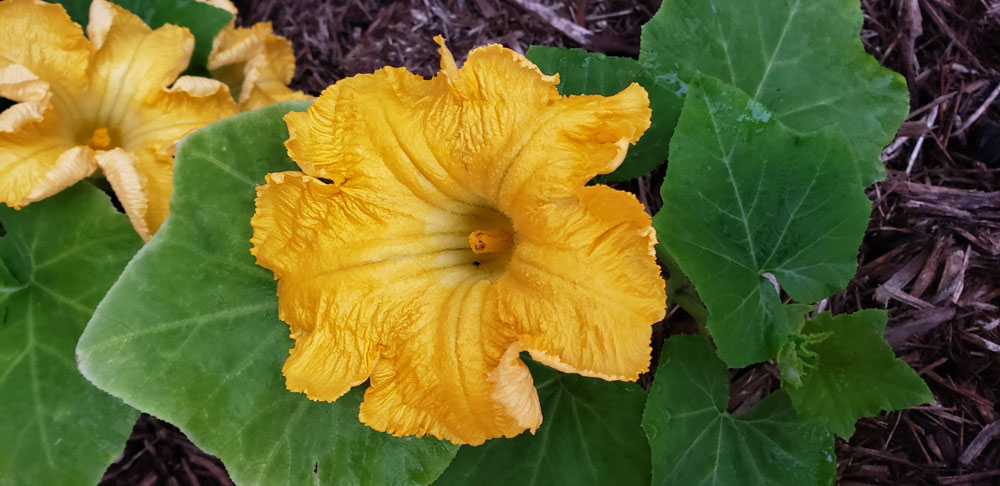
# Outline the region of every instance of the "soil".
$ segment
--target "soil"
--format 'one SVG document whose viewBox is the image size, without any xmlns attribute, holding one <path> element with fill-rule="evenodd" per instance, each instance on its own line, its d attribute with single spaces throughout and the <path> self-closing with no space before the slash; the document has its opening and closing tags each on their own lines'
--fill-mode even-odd
<svg viewBox="0 0 1000 486">
<path fill-rule="evenodd" d="M 875 207 L 859 256 L 859 272 L 846 290 L 820 304 L 838 314 L 866 308 L 887 308 L 890 318 L 886 336 L 898 355 L 912 365 L 930 386 L 937 400 L 932 404 L 861 420 L 852 439 L 837 442 L 838 485 L 991 485 L 1000 484 L 1000 242 L 1000 54 L 1000 0 L 862 0 L 865 21 L 861 37 L 870 55 L 907 78 L 911 94 L 911 114 L 883 155 L 889 177 L 868 190 Z M 277 32 L 294 41 L 298 62 L 293 87 L 315 94 L 344 77 L 394 64 L 429 77 L 438 69 L 438 58 L 432 36 L 443 33 L 456 56 L 485 43 L 500 43 L 523 53 L 532 44 L 575 47 L 617 55 L 636 56 L 641 25 L 655 13 L 659 0 L 394 0 L 237 0 L 241 25 L 271 20 Z M 122 458 L 110 467 L 100 485 L 232 485 L 221 462 L 197 449 L 174 426 L 145 415 L 138 421 Z M 744 409 L 778 385 L 777 371 L 769 364 L 733 371 L 731 409 Z M 652 211 L 658 210 L 663 169 L 618 187 L 635 192 Z M 690 327 L 691 320 L 681 310 L 657 326 L 653 343 Z"/>
</svg>

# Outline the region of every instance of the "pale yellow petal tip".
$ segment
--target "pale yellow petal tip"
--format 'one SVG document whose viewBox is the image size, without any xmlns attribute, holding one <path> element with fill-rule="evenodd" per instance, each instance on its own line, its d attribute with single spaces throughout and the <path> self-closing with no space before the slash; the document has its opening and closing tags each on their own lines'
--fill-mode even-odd
<svg viewBox="0 0 1000 486">
<path fill-rule="evenodd" d="M 238 14 L 238 11 L 235 5 L 229 0 L 196 0 L 199 2 L 207 4 L 212 6 L 226 11 L 234 15 L 234 16 Z"/>
<path fill-rule="evenodd" d="M 0 68 L 0 96 L 17 102 L 40 102 L 45 101 L 50 97 L 49 88 L 49 83 L 40 79 L 26 67 L 20 64 L 12 64 Z"/>
<path fill-rule="evenodd" d="M 136 168 L 136 156 L 121 149 L 115 149 L 107 152 L 98 152 L 94 155 L 97 164 L 102 170 L 138 234 L 146 241 L 150 240 L 156 228 L 151 228 L 147 220 L 147 209 L 149 204 L 146 191 L 143 185 L 143 178 Z"/>
<path fill-rule="evenodd" d="M 504 412 L 513 419 L 520 430 L 514 434 L 504 436 L 511 437 L 518 434 L 524 430 L 528 430 L 533 434 L 540 426 L 543 419 L 539 401 L 533 379 L 527 367 L 521 360 L 519 354 L 523 349 L 520 343 L 514 343 L 508 347 L 501 358 L 499 365 L 488 375 L 488 380 L 493 386 L 492 398 L 504 408 Z"/>
<path fill-rule="evenodd" d="M 565 373 L 569 373 L 578 374 L 582 376 L 601 379 L 607 381 L 634 381 L 638 380 L 639 376 L 649 370 L 649 363 L 646 359 L 645 366 L 634 370 L 628 374 L 609 374 L 599 371 L 588 369 L 577 368 L 565 362 L 559 357 L 537 349 L 527 349 L 533 360 L 552 368 Z M 651 349 L 647 345 L 647 351 L 646 356 L 648 356 Z M 608 357 L 609 361 L 615 359 L 615 357 Z"/>
<path fill-rule="evenodd" d="M 96 168 L 96 163 L 93 157 L 93 152 L 84 147 L 74 147 L 62 153 L 58 158 L 55 164 L 37 181 L 29 194 L 20 202 L 21 206 L 46 198 L 72 185 L 78 181 L 90 175 Z"/>
</svg>

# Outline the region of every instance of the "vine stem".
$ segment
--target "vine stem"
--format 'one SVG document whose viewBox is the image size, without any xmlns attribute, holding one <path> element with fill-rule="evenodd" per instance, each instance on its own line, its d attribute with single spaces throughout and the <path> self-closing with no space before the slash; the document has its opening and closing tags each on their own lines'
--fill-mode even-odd
<svg viewBox="0 0 1000 486">
<path fill-rule="evenodd" d="M 706 326 L 708 312 L 704 304 L 700 299 L 690 281 L 680 268 L 676 261 L 660 243 L 656 243 L 655 249 L 657 257 L 668 271 L 670 276 L 666 284 L 666 291 L 668 300 L 679 306 L 695 319 L 701 334 L 709 336 Z"/>
</svg>

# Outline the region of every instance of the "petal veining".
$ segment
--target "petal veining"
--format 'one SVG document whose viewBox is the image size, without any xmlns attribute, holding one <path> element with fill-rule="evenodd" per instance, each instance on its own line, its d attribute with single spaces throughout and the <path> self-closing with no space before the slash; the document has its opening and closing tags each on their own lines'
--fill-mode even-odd
<svg viewBox="0 0 1000 486">
<path fill-rule="evenodd" d="M 572 199 L 540 204 L 517 226 L 520 240 L 506 272 L 496 283 L 492 303 L 504 324 L 519 328 L 521 342 L 534 359 L 564 371 L 615 380 L 634 380 L 648 369 L 651 325 L 663 318 L 665 310 L 664 284 L 653 256 L 655 233 L 650 230 L 650 219 L 633 195 L 602 186 L 580 187 Z"/>
<path fill-rule="evenodd" d="M 594 175 L 613 171 L 649 125 L 650 112 L 645 91 L 635 84 L 615 96 L 560 97 L 556 77 L 545 76 L 523 56 L 496 45 L 474 50 L 460 68 L 441 40 L 442 72 L 428 81 L 396 67 L 345 79 L 325 90 L 307 112 L 285 115 L 289 129 L 288 152 L 304 172 L 273 173 L 258 191 L 252 252 L 278 279 L 279 312 L 297 343 L 284 369 L 288 388 L 320 400 L 333 400 L 368 378 L 370 384 L 358 417 L 369 426 L 396 435 L 429 435 L 472 445 L 538 428 L 542 418 L 531 376 L 518 354 L 522 351 L 557 369 L 601 378 L 634 380 L 648 368 L 651 326 L 664 315 L 664 284 L 651 249 L 655 241 L 649 218 L 635 197 L 603 186 L 584 187 Z"/>
</svg>

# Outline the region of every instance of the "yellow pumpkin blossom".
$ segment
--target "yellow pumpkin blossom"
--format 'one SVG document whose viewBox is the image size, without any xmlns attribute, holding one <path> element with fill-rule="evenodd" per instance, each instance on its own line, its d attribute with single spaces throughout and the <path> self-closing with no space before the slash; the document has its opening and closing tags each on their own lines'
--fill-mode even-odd
<svg viewBox="0 0 1000 486">
<path fill-rule="evenodd" d="M 283 368 L 288 389 L 321 401 L 334 401 L 353 387 L 370 380 L 358 418 L 370 427 L 399 436 L 428 434 L 457 443 L 479 444 L 488 439 L 536 430 L 542 419 L 533 379 L 518 354 L 525 350 L 538 362 L 563 371 L 611 380 L 635 380 L 649 365 L 651 325 L 664 317 L 664 285 L 652 251 L 656 238 L 649 218 L 633 195 L 601 185 L 585 186 L 593 176 L 614 170 L 651 122 L 647 93 L 635 83 L 615 96 L 559 96 L 556 76 L 546 76 L 523 56 L 496 44 L 473 50 L 461 70 L 439 36 L 442 71 L 429 81 L 398 67 L 345 79 L 326 89 L 306 113 L 288 113 L 288 152 L 302 170 L 269 174 L 257 195 L 252 254 L 278 278 L 279 317 L 289 325 L 295 344 Z"/>
<path fill-rule="evenodd" d="M 147 241 L 166 218 L 172 186 L 172 158 L 176 142 L 193 130 L 238 111 L 226 86 L 216 80 L 178 75 L 187 67 L 195 42 L 186 28 L 169 25 L 153 30 L 130 12 L 104 0 L 93 0 L 86 38 L 80 26 L 72 21 L 61 6 L 33 0 L 5 0 L 0 3 L 0 96 L 19 102 L 0 114 L 0 198 L 15 209 L 53 194 L 91 174 L 98 166 L 102 169 L 138 233 Z"/>
<path fill-rule="evenodd" d="M 248 111 L 282 101 L 307 99 L 311 97 L 299 91 L 291 90 L 288 86 L 294 76 L 295 60 L 292 42 L 274 33 L 270 22 L 261 22 L 247 28 L 236 27 L 233 20 L 216 35 L 208 62 L 208 67 L 213 77 L 226 83 L 239 102 L 241 110 Z M 197 0 L 237 15 L 237 10 L 230 0 Z"/>
</svg>

